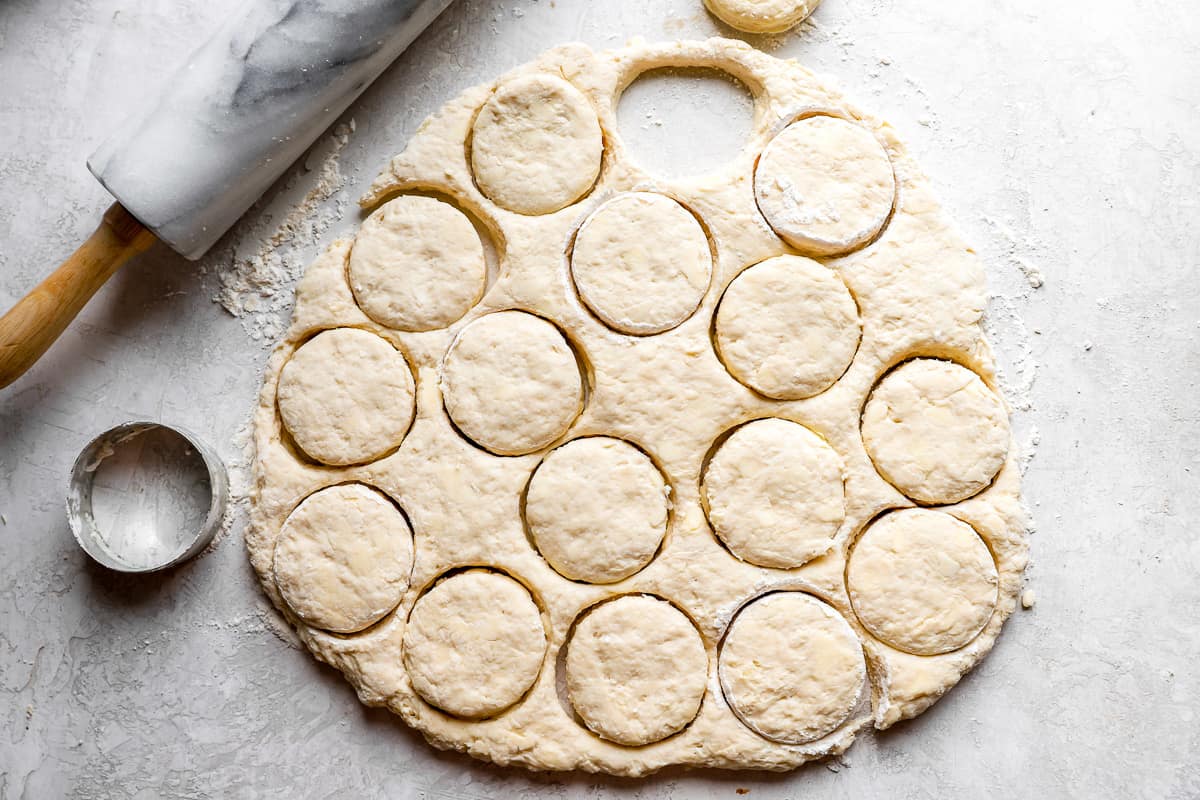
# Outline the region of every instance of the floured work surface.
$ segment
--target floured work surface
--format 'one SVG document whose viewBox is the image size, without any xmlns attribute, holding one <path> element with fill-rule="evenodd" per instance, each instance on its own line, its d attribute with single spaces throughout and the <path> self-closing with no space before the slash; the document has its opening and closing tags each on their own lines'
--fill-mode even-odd
<svg viewBox="0 0 1200 800">
<path fill-rule="evenodd" d="M 373 212 L 356 239 L 334 242 L 299 284 L 292 327 L 270 362 L 256 419 L 257 477 L 248 549 L 263 586 L 316 656 L 344 672 L 364 703 L 387 706 L 435 744 L 503 764 L 639 775 L 672 764 L 784 769 L 845 749 L 865 724 L 882 728 L 923 711 L 985 655 L 1015 603 L 1028 553 L 1006 408 L 997 393 L 993 357 L 979 325 L 985 300 L 983 267 L 942 214 L 930 188 L 887 124 L 861 113 L 805 70 L 730 40 L 631 46 L 603 54 L 569 45 L 457 98 L 428 120 L 362 200 Z M 629 160 L 615 122 L 618 95 L 640 72 L 662 66 L 717 67 L 742 80 L 755 96 L 753 133 L 737 159 L 697 178 L 659 180 Z"/>
</svg>

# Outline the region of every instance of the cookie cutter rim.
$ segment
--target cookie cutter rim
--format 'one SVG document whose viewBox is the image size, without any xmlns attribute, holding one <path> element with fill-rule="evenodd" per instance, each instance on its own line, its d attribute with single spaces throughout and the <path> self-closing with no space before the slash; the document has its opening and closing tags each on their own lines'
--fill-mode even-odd
<svg viewBox="0 0 1200 800">
<path fill-rule="evenodd" d="M 200 553 L 212 540 L 221 524 L 228 500 L 228 478 L 224 462 L 204 441 L 186 429 L 150 420 L 136 420 L 123 423 L 100 433 L 85 445 L 70 469 L 66 501 L 68 522 L 77 544 L 95 562 L 109 569 L 124 573 L 149 573 L 176 566 Z M 158 562 L 145 566 L 135 566 L 123 560 L 104 544 L 92 515 L 92 490 L 97 466 L 107 455 L 105 449 L 152 429 L 165 430 L 182 437 L 200 455 L 208 472 L 210 488 L 209 508 L 203 523 L 184 547 Z"/>
</svg>

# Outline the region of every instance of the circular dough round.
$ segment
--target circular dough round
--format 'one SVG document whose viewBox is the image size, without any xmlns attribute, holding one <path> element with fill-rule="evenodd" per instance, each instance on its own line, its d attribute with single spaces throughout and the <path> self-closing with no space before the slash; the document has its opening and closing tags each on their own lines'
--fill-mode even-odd
<svg viewBox="0 0 1200 800">
<path fill-rule="evenodd" d="M 862 624 L 872 635 L 891 646 L 917 655 L 935 655 L 959 649 L 974 639 L 989 621 L 997 601 L 998 577 L 994 560 L 985 543 L 970 525 L 946 513 L 924 509 L 909 509 L 890 512 L 872 523 L 860 536 L 851 553 L 847 570 L 847 586 L 854 610 Z"/>
<path fill-rule="evenodd" d="M 387 341 L 372 333 L 354 328 L 339 328 L 322 332 L 300 346 L 282 368 L 277 389 L 278 408 L 284 426 L 300 450 L 310 458 L 328 465 L 342 466 L 374 461 L 397 449 L 411 425 L 415 407 L 415 387 L 412 373 L 403 355 Z"/>
<path fill-rule="evenodd" d="M 603 150 L 602 134 L 595 111 L 581 92 L 564 80 L 544 73 L 514 78 L 500 85 L 479 111 L 474 123 L 470 142 L 471 160 L 476 183 L 484 194 L 503 208 L 526 215 L 551 213 L 574 203 L 591 188 L 599 174 Z"/>
<path fill-rule="evenodd" d="M 821 0 L 705 0 L 705 4 L 711 13 L 730 26 L 747 33 L 780 33 L 797 25 L 809 16 L 819 4 Z"/>
<path fill-rule="evenodd" d="M 370 626 L 394 610 L 408 586 L 413 560 L 412 532 L 402 513 L 383 494 L 362 484 L 344 484 L 321 489 L 303 500 L 285 521 L 277 542 L 272 562 L 275 583 L 285 602 L 307 625 L 339 633 L 353 633 Z"/>
<path fill-rule="evenodd" d="M 581 299 L 602 321 L 620 332 L 642 335 L 659 333 L 678 326 L 697 309 L 708 286 L 713 264 L 705 231 L 690 212 L 673 199 L 648 191 L 624 194 L 604 203 L 584 222 L 577 235 L 571 258 L 572 275 Z"/>
<path fill-rule="evenodd" d="M 443 579 L 416 601 L 403 638 L 404 663 L 415 691 L 429 704 L 457 717 L 477 719 L 493 716 L 518 702 L 532 686 L 539 673 L 546 648 L 545 632 L 539 609 L 524 586 L 506 575 L 482 569 L 471 569 Z"/>
<path fill-rule="evenodd" d="M 574 352 L 556 326 L 537 316 L 518 311 L 503 311 L 480 317 L 462 330 L 445 357 L 442 372 L 442 383 L 447 413 L 461 432 L 483 448 L 501 455 L 519 455 L 539 450 L 565 434 L 583 408 L 584 388 L 580 367 Z"/>
<path fill-rule="evenodd" d="M 788 744 L 806 744 L 828 735 L 846 721 L 859 702 L 867 674 L 860 641 L 844 618 L 825 602 L 799 591 L 780 591 L 760 597 L 743 608 L 733 620 L 722 645 L 719 658 L 719 676 L 723 692 L 732 709 L 747 726 L 769 739 Z"/>
<path fill-rule="evenodd" d="M 707 657 L 702 638 L 691 621 L 667 601 L 646 595 L 626 595 L 594 607 L 579 621 L 569 642 L 565 663 L 568 694 L 574 710 L 593 732 L 605 739 L 628 746 L 639 746 L 658 741 L 685 728 L 698 715 L 707 682 Z"/>
<path fill-rule="evenodd" d="M 702 489 L 711 526 L 731 552 L 743 560 L 764 567 L 795 568 L 828 551 L 844 518 L 845 500 L 841 458 L 822 438 L 801 424 L 775 418 L 753 421 L 736 429 L 717 449 L 704 472 Z"/>
<path fill-rule="evenodd" d="M 1004 407 L 987 333 L 978 323 L 987 266 L 964 244 L 917 164 L 886 122 L 850 107 L 842 93 L 793 60 L 778 59 L 740 41 L 719 39 L 635 43 L 598 53 L 579 43 L 556 48 L 488 83 L 462 90 L 401 143 L 363 198 L 372 210 L 406 195 L 439 198 L 468 218 L 488 260 L 484 296 L 454 323 L 422 332 L 371 323 L 351 295 L 349 263 L 380 230 L 332 240 L 308 269 L 281 351 L 268 365 L 255 418 L 254 511 L 245 537 L 254 571 L 317 658 L 331 660 L 368 703 L 380 702 L 431 743 L 506 767 L 643 776 L 664 768 L 784 770 L 846 749 L 871 722 L 884 728 L 923 712 L 981 661 L 1016 605 L 1029 547 L 1020 507 L 1021 476 L 1008 457 L 990 485 L 958 507 L 908 501 L 876 468 L 862 442 L 902 459 L 930 445 L 923 436 L 897 442 L 863 429 L 867 400 L 902 357 L 946 358 L 974 369 Z M 997 603 L 981 633 L 961 649 L 926 657 L 888 646 L 859 621 L 847 592 L 849 559 L 869 522 L 898 508 L 931 508 L 969 520 L 995 556 Z M 343 641 L 303 621 L 278 591 L 272 561 L 289 512 L 316 488 L 357 478 L 396 497 L 416 534 L 410 585 L 390 615 Z M 274 401 L 281 370 L 308 333 L 340 326 L 371 330 L 405 356 L 418 392 L 418 419 L 393 454 L 360 466 L 322 469 L 292 442 Z M 860 142 L 882 144 L 881 214 L 895 173 L 894 209 L 863 248 L 830 258 L 790 246 L 769 226 L 756 194 L 756 168 L 765 188 L 771 160 L 757 164 L 772 139 L 808 113 L 845 119 L 798 123 L 791 134 L 821 133 L 817 155 L 838 169 L 822 126 L 846 132 L 850 172 L 862 177 Z M 619 122 L 644 115 L 664 64 L 731 74 L 754 95 L 749 150 L 740 159 L 676 180 L 654 180 L 617 136 Z M 515 646 L 491 588 L 470 597 L 478 613 L 437 602 L 465 570 L 492 570 L 528 613 L 528 645 Z M 781 634 L 755 622 L 756 599 L 782 590 L 821 598 L 841 615 L 780 612 Z M 820 172 L 818 187 L 846 190 L 851 212 L 821 219 L 841 246 L 867 224 L 836 227 L 862 215 L 862 182 Z M 642 600 L 673 621 L 660 625 L 638 611 L 586 645 L 583 633 L 643 593 L 666 601 Z M 701 649 L 684 618 L 697 630 L 707 659 L 655 655 L 657 636 L 675 624 L 694 655 Z M 506 211 L 505 202 L 540 204 L 562 186 L 566 208 L 545 214 Z M 358 425 L 358 414 L 312 414 L 310 425 Z M 684 263 L 707 270 L 707 281 L 681 278 Z M 724 665 L 726 695 L 719 680 L 719 652 L 733 624 Z M 738 642 L 756 636 L 763 641 L 738 662 Z M 613 647 L 612 657 L 584 659 L 586 647 Z M 573 646 L 575 692 L 569 693 L 567 657 Z M 792 595 L 786 602 L 824 609 L 818 601 Z M 863 670 L 867 684 L 847 718 Z M 590 145 L 576 149 L 581 120 Z M 539 609 L 544 636 L 537 631 L 530 602 Z M 559 99 L 539 105 L 540 86 Z M 934 422 L 935 439 L 955 432 Z M 980 467 L 964 456 L 968 478 Z"/>
<path fill-rule="evenodd" d="M 845 373 L 856 353 L 862 335 L 856 302 L 838 274 L 811 259 L 786 255 L 765 260 L 746 269 L 731 282 L 721 300 L 715 318 L 715 333 L 719 356 L 730 373 L 743 384 L 773 399 L 801 399 L 826 391 Z"/>
<path fill-rule="evenodd" d="M 648 456 L 625 441 L 607 437 L 588 437 L 570 441 L 551 452 L 538 467 L 530 480 L 526 498 L 526 520 L 537 549 L 554 569 L 567 578 L 595 583 L 610 583 L 628 577 L 650 563 L 666 532 L 669 508 L 669 491 L 663 476 Z"/>
<path fill-rule="evenodd" d="M 844 253 L 861 246 L 878 234 L 890 214 L 895 194 L 895 178 L 888 155 L 877 139 L 864 127 L 837 117 L 814 116 L 790 124 L 767 145 L 755 171 L 755 190 L 759 208 L 776 234 L 805 254 L 832 255 Z"/>
<path fill-rule="evenodd" d="M 1006 460 L 1010 437 L 1008 418 L 1003 403 L 974 372 L 950 361 L 926 358 L 907 361 L 886 375 L 870 394 L 862 415 L 861 429 L 864 445 L 879 474 L 908 497 L 925 504 L 950 504 L 975 495 L 990 484 Z"/>
<path fill-rule="evenodd" d="M 401 195 L 382 205 L 365 220 L 355 240 L 348 262 L 349 282 L 358 305 L 371 319 L 384 326 L 406 331 L 423 331 L 446 327 L 460 318 L 481 298 L 485 287 L 487 268 L 482 244 L 476 230 L 466 215 L 445 201 L 418 195 Z"/>
</svg>

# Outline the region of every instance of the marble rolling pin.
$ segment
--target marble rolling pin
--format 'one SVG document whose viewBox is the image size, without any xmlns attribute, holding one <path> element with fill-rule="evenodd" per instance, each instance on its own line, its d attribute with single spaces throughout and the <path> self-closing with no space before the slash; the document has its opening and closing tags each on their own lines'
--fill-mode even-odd
<svg viewBox="0 0 1200 800">
<path fill-rule="evenodd" d="M 172 76 L 163 95 L 141 115 L 135 115 L 90 157 L 87 166 L 116 199 L 97 230 L 72 256 L 0 319 L 0 389 L 14 381 L 40 357 L 97 290 L 128 259 L 160 241 L 191 260 L 201 257 L 386 67 L 447 7 L 452 0 L 256 0 L 240 10 Z"/>
</svg>

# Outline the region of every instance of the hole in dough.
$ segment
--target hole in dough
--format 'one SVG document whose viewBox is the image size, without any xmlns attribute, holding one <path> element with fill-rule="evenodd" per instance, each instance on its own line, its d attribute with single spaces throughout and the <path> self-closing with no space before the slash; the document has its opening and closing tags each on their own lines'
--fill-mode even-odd
<svg viewBox="0 0 1200 800">
<path fill-rule="evenodd" d="M 403 639 L 404 663 L 415 691 L 429 704 L 454 716 L 470 719 L 489 718 L 517 703 L 530 689 L 539 674 L 547 643 L 540 610 L 525 587 L 509 576 L 484 569 L 470 569 L 441 579 L 415 602 Z"/>
<path fill-rule="evenodd" d="M 716 171 L 739 155 L 750 136 L 753 120 L 754 97 L 744 83 L 724 70 L 709 68 L 679 68 L 670 67 L 647 70 L 634 79 L 620 95 L 617 114 L 621 138 L 633 161 L 648 172 L 665 177 L 680 177 Z"/>
<path fill-rule="evenodd" d="M 393 611 L 407 589 L 413 561 L 413 535 L 407 520 L 394 503 L 380 492 L 362 484 L 352 483 L 323 488 L 304 499 L 284 522 L 273 556 L 274 581 L 286 603 L 306 624 L 337 633 L 353 633 L 365 629 Z"/>
<path fill-rule="evenodd" d="M 801 424 L 772 417 L 743 424 L 719 443 L 703 471 L 702 488 L 705 509 L 714 531 L 735 556 L 755 565 L 778 568 L 795 568 L 829 551 L 846 512 L 841 459 L 825 440 Z"/>
<path fill-rule="evenodd" d="M 598 436 L 573 440 L 552 451 L 532 474 L 525 497 L 525 516 L 531 538 L 540 553 L 555 570 L 569 579 L 594 583 L 611 583 L 630 576 L 651 562 L 665 535 L 669 519 L 670 501 L 667 483 L 651 459 L 636 447 L 620 439 Z"/>
<path fill-rule="evenodd" d="M 415 381 L 406 359 L 392 344 L 375 334 L 355 328 L 336 328 L 319 333 L 298 348 L 281 370 L 277 391 L 277 403 L 283 425 L 300 452 L 317 462 L 337 466 L 366 463 L 383 457 L 398 449 L 411 424 L 415 410 Z"/>
<path fill-rule="evenodd" d="M 1006 459 L 1010 438 L 1009 422 L 1003 402 L 974 372 L 955 363 L 939 359 L 921 358 L 902 363 L 883 377 L 869 395 L 860 420 L 863 445 L 880 475 L 909 498 L 924 504 L 949 504 L 971 497 L 990 485 Z"/>
<path fill-rule="evenodd" d="M 848 591 L 857 617 L 871 634 L 892 647 L 918 655 L 936 655 L 961 648 L 974 639 L 989 621 L 997 601 L 998 575 L 990 550 L 970 525 L 946 513 L 924 509 L 908 509 L 890 512 L 871 523 L 857 540 L 850 555 L 846 573 Z"/>
<path fill-rule="evenodd" d="M 707 682 L 708 660 L 701 635 L 690 619 L 666 600 L 646 595 L 625 595 L 590 608 L 577 623 L 567 646 L 566 681 L 571 705 L 589 729 L 606 740 L 629 746 L 650 744 L 682 730 L 698 715 Z"/>
<path fill-rule="evenodd" d="M 861 700 L 867 674 L 861 644 L 849 624 L 832 606 L 808 594 L 796 591 L 779 591 L 759 597 L 742 608 L 732 622 L 721 645 L 719 660 L 719 679 L 726 700 L 740 720 L 763 737 L 787 744 L 805 744 L 825 737 L 845 722 Z"/>
</svg>

